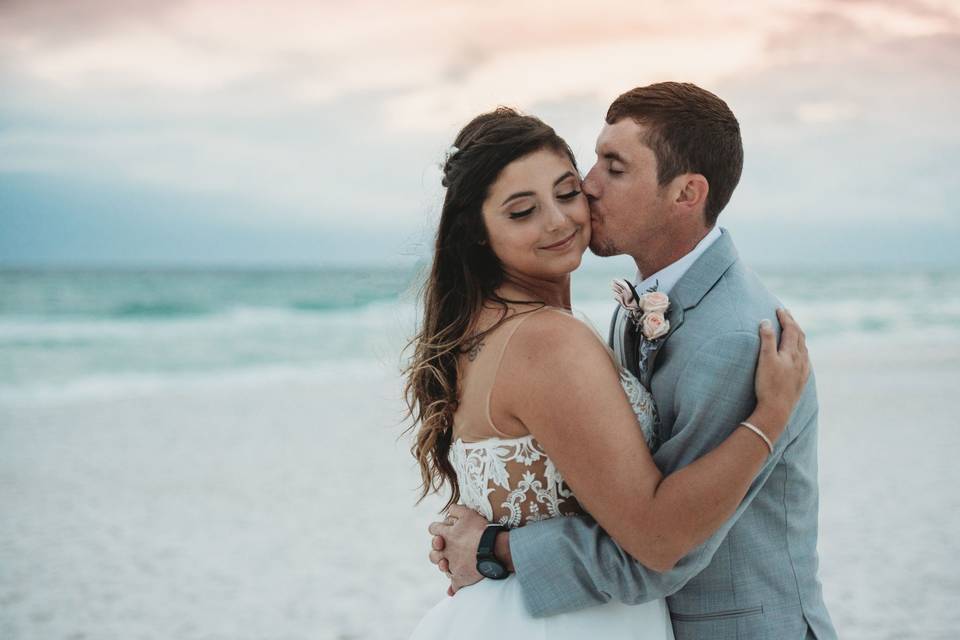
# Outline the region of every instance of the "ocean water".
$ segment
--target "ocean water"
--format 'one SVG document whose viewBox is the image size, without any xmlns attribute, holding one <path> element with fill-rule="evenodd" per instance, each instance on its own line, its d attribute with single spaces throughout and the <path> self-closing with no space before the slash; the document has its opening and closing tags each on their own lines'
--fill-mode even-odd
<svg viewBox="0 0 960 640">
<path fill-rule="evenodd" d="M 293 376 L 306 372 L 317 374 L 399 360 L 399 347 L 402 343 L 400 316 L 408 308 L 413 270 L 353 269 L 316 271 L 199 271 L 177 270 L 127 271 L 0 271 L 0 401 L 46 401 L 87 396 L 125 395 L 175 386 Z"/>
<path fill-rule="evenodd" d="M 422 267 L 319 270 L 0 270 L 0 402 L 53 402 L 76 397 L 121 395 L 180 385 L 211 384 L 305 375 L 331 375 L 367 367 L 400 367 L 402 346 L 413 332 Z M 898 345 L 960 343 L 960 270 L 919 270 L 891 273 L 850 269 L 830 271 L 772 270 L 760 274 L 800 321 L 811 342 L 875 341 L 880 348 L 897 349 Z M 609 280 L 617 274 L 593 267 L 574 275 L 574 306 L 604 333 L 610 311 Z"/>
</svg>

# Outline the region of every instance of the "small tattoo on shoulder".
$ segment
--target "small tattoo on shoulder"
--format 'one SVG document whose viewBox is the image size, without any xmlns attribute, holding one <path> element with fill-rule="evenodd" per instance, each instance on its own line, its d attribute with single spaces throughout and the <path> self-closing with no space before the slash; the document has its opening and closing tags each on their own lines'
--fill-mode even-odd
<svg viewBox="0 0 960 640">
<path fill-rule="evenodd" d="M 471 346 L 467 355 L 469 361 L 474 361 L 478 356 L 480 352 L 485 345 L 484 341 L 480 341 Z"/>
</svg>

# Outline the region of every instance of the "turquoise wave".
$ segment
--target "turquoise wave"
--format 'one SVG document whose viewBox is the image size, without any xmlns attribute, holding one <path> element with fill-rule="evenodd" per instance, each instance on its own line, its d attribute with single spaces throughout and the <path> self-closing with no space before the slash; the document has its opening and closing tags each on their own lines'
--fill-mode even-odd
<svg viewBox="0 0 960 640">
<path fill-rule="evenodd" d="M 398 369 L 401 349 L 415 329 L 417 271 L 356 269 L 303 271 L 198 271 L 0 272 L 0 384 L 9 396 L 17 390 L 75 385 L 84 380 L 120 380 L 127 376 L 148 376 L 151 380 L 188 375 L 289 367 L 297 371 L 349 361 L 379 362 Z M 843 271 L 815 275 L 803 270 L 760 275 L 792 310 L 810 339 L 875 340 L 879 349 L 923 339 L 942 345 L 960 345 L 960 272 L 918 271 L 889 274 Z M 603 334 L 613 305 L 608 288 L 612 273 L 587 271 L 574 275 L 573 303 Z"/>
<path fill-rule="evenodd" d="M 193 318 L 233 312 L 252 308 L 314 313 L 359 309 L 373 303 L 400 299 L 410 287 L 415 272 L 409 270 L 355 270 L 280 271 L 53 271 L 0 271 L 0 317 L 29 318 L 40 320 L 63 317 L 135 320 L 156 320 Z"/>
<path fill-rule="evenodd" d="M 122 304 L 113 310 L 106 311 L 102 317 L 129 318 L 171 318 L 189 316 L 200 316 L 215 312 L 215 309 L 194 304 L 173 302 L 165 303 L 145 303 L 134 302 Z"/>
</svg>

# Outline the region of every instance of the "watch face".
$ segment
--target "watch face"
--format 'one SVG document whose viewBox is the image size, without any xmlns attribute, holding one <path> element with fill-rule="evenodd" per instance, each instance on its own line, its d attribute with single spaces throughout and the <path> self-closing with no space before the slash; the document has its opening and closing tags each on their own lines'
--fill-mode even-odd
<svg viewBox="0 0 960 640">
<path fill-rule="evenodd" d="M 488 578 L 497 579 L 504 577 L 507 573 L 504 567 L 501 566 L 500 563 L 494 560 L 481 560 L 478 564 L 478 569 L 481 574 Z"/>
</svg>

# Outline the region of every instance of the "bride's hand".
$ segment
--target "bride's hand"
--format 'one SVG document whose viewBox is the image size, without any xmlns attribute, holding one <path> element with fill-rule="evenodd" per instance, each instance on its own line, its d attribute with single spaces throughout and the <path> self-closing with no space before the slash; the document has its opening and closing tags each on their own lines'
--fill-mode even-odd
<svg viewBox="0 0 960 640">
<path fill-rule="evenodd" d="M 778 348 L 773 327 L 766 320 L 760 326 L 761 344 L 755 381 L 755 389 L 758 402 L 757 407 L 750 421 L 763 430 L 772 441 L 778 438 L 783 432 L 791 414 L 802 394 L 810 373 L 810 363 L 803 332 L 787 309 L 777 309 L 777 315 L 782 329 Z"/>
<path fill-rule="evenodd" d="M 429 556 L 431 562 L 447 575 L 451 582 L 448 595 L 453 595 L 461 588 L 475 583 L 484 578 L 476 569 L 477 562 L 476 556 L 481 536 L 488 523 L 486 519 L 474 510 L 458 504 L 450 506 L 445 521 L 431 523 L 428 529 L 433 537 Z"/>
</svg>

